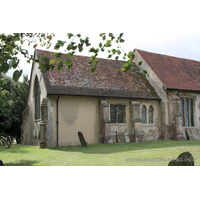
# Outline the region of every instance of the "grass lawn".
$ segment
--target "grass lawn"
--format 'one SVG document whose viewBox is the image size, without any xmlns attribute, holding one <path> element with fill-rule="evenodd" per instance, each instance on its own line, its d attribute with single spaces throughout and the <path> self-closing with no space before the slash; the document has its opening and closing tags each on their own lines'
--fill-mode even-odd
<svg viewBox="0 0 200 200">
<path fill-rule="evenodd" d="M 192 154 L 195 160 L 195 166 L 200 166 L 200 141 L 152 141 L 148 142 L 142 143 L 135 144 L 137 143 L 120 143 L 111 145 L 105 144 L 93 144 L 86 147 L 79 146 L 71 147 L 62 147 L 45 149 L 41 149 L 37 146 L 20 145 L 15 144 L 10 148 L 0 146 L 0 158 L 3 162 L 5 166 L 167 166 L 170 160 L 179 156 L 182 152 L 188 151 Z"/>
</svg>

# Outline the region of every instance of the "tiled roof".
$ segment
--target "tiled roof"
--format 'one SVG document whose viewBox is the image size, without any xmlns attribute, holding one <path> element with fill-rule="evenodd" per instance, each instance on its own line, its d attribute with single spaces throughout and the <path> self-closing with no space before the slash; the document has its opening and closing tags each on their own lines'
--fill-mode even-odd
<svg viewBox="0 0 200 200">
<path fill-rule="evenodd" d="M 196 91 L 200 91 L 200 62 L 192 60 L 180 58 L 164 55 L 153 53 L 148 52 L 136 49 L 135 49 L 141 56 L 143 59 L 148 65 L 155 73 L 162 82 L 166 88 L 170 89 L 185 90 Z"/>
<path fill-rule="evenodd" d="M 72 69 L 68 70 L 65 68 L 60 71 L 58 71 L 56 67 L 53 71 L 49 70 L 49 71 L 43 74 L 48 95 L 63 95 L 86 96 L 111 97 L 132 98 L 160 99 L 156 93 L 154 89 L 144 77 L 138 71 L 134 72 L 130 71 L 126 73 L 121 73 L 121 69 L 125 63 L 123 61 L 119 61 L 103 59 L 99 59 L 99 64 L 98 62 L 96 70 L 92 75 L 89 71 L 90 66 L 86 63 L 89 61 L 89 57 L 81 56 L 74 55 L 73 60 L 73 65 Z M 54 59 L 53 52 L 44 51 L 40 50 L 36 50 L 36 52 L 39 57 L 42 55 L 47 55 L 49 58 Z M 62 60 L 68 59 L 66 53 L 62 55 Z"/>
</svg>

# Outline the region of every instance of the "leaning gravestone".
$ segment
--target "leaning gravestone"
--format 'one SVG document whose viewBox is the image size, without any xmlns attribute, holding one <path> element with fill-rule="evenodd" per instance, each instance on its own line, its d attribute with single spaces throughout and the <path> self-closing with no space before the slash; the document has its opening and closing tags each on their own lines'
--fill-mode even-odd
<svg viewBox="0 0 200 200">
<path fill-rule="evenodd" d="M 5 145 L 6 147 L 6 144 L 4 140 L 2 138 L 1 141 L 4 147 Z"/>
<path fill-rule="evenodd" d="M 78 132 L 78 135 L 82 146 L 87 147 L 87 144 L 83 135 L 82 132 Z"/>
<path fill-rule="evenodd" d="M 183 152 L 185 153 L 180 154 L 177 159 L 173 160 L 169 162 L 168 166 L 194 166 L 194 159 L 191 153 L 187 152 Z"/>
<path fill-rule="evenodd" d="M 10 145 L 12 145 L 12 141 L 10 136 L 8 136 L 7 138 L 7 142 L 8 141 Z"/>
<path fill-rule="evenodd" d="M 7 138 L 4 138 L 3 136 L 1 137 L 3 142 L 8 145 L 8 148 L 10 148 L 10 145 L 8 141 L 7 142 Z M 5 146 L 6 146 L 6 145 L 5 144 Z"/>
<path fill-rule="evenodd" d="M 0 166 L 4 166 L 4 165 L 1 159 L 0 161 Z"/>
<path fill-rule="evenodd" d="M 126 143 L 130 143 L 130 139 L 128 134 L 124 134 L 125 141 Z"/>
<path fill-rule="evenodd" d="M 120 138 L 117 131 L 116 132 L 116 137 L 117 143 L 120 143 Z"/>
</svg>

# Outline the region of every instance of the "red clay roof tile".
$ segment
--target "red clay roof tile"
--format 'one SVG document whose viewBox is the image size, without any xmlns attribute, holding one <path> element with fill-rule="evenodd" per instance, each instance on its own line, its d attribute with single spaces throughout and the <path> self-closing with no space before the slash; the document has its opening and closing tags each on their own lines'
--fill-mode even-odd
<svg viewBox="0 0 200 200">
<path fill-rule="evenodd" d="M 90 96 L 109 97 L 132 98 L 160 99 L 156 93 L 154 89 L 138 70 L 135 72 L 130 71 L 126 73 L 122 73 L 121 69 L 125 62 L 121 61 L 110 60 L 104 59 L 99 59 L 96 70 L 92 75 L 89 71 L 90 66 L 86 63 L 89 61 L 89 57 L 81 56 L 74 55 L 73 60 L 73 65 L 72 69 L 68 70 L 65 68 L 60 71 L 55 67 L 53 71 L 49 70 L 49 71 L 43 74 L 48 95 L 67 95 Z M 46 55 L 52 59 L 55 59 L 52 52 L 44 51 L 40 50 L 36 50 L 37 56 Z M 62 54 L 62 59 L 68 59 L 66 54 Z"/>
<path fill-rule="evenodd" d="M 192 60 L 180 58 L 164 55 L 148 52 L 136 49 L 135 49 L 141 56 L 148 65 L 155 73 L 165 86 L 166 88 L 171 89 L 183 90 L 200 91 L 200 62 Z"/>
</svg>

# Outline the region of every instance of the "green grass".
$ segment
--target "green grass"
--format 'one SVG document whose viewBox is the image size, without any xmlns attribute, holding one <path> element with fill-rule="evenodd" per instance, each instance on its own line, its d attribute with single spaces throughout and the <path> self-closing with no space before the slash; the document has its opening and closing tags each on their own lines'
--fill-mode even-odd
<svg viewBox="0 0 200 200">
<path fill-rule="evenodd" d="M 122 143 L 110 145 L 106 144 L 93 144 L 86 147 L 79 146 L 71 147 L 61 147 L 55 148 L 41 149 L 37 146 L 19 145 L 16 144 L 9 148 L 0 145 L 0 158 L 3 162 L 5 166 L 167 166 L 171 158 L 177 158 L 182 152 L 188 151 L 192 154 L 195 160 L 195 166 L 200 166 L 200 141 L 149 141 L 151 142 L 139 143 L 130 143 L 124 144 Z M 134 157 L 136 159 L 142 159 L 139 161 L 133 161 Z"/>
</svg>

